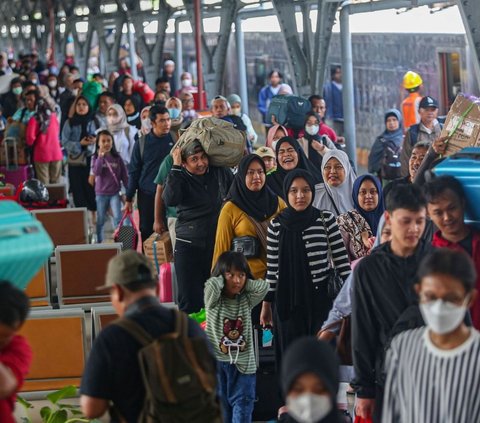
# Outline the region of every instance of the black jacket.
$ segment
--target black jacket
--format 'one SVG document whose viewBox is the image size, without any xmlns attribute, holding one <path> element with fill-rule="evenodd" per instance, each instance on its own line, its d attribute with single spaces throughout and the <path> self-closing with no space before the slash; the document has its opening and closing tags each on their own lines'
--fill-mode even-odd
<svg viewBox="0 0 480 423">
<path fill-rule="evenodd" d="M 218 218 L 223 203 L 227 195 L 233 180 L 233 175 L 230 169 L 210 166 L 206 174 L 202 176 L 192 175 L 180 166 L 173 166 L 167 178 L 162 196 L 166 206 L 177 207 L 176 238 L 196 246 L 213 248 Z"/>
<path fill-rule="evenodd" d="M 413 304 L 417 303 L 417 297 L 413 288 L 416 281 L 416 274 L 420 261 L 435 249 L 422 239 L 413 255 L 405 258 L 397 256 L 392 252 L 389 242 L 381 245 L 359 263 L 354 271 L 352 315 L 352 326 L 353 358 L 356 377 L 354 385 L 357 389 L 357 395 L 361 398 L 375 398 L 375 386 L 383 386 L 383 364 L 386 350 L 392 337 L 392 331 L 401 315 Z"/>
</svg>

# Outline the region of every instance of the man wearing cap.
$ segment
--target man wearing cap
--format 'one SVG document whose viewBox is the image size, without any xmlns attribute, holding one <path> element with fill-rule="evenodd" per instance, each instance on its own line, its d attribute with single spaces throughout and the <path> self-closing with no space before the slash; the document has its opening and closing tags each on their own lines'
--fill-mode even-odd
<svg viewBox="0 0 480 423">
<path fill-rule="evenodd" d="M 168 95 L 173 96 L 177 89 L 177 86 L 175 78 L 175 63 L 174 61 L 169 59 L 164 62 L 163 72 L 162 73 L 162 77 L 168 78 L 168 82 L 170 83 L 170 91 Z"/>
<path fill-rule="evenodd" d="M 203 298 L 204 284 L 210 276 L 210 270 L 213 254 L 218 217 L 223 203 L 227 195 L 234 177 L 228 168 L 209 166 L 209 159 L 199 141 L 195 140 L 182 148 L 178 147 L 172 151 L 173 165 L 163 188 L 163 199 L 166 207 L 176 207 L 177 211 L 176 232 L 176 243 L 174 257 L 178 288 L 178 304 L 180 309 L 188 313 L 197 312 L 204 306 Z"/>
<path fill-rule="evenodd" d="M 93 344 L 82 379 L 80 400 L 82 411 L 87 418 L 99 418 L 113 405 L 110 411 L 112 422 L 137 422 L 144 404 L 145 392 L 138 360 L 138 352 L 142 346 L 132 336 L 119 326 L 110 324 L 98 334 Z M 128 318 L 143 327 L 154 339 L 174 331 L 175 317 L 174 310 L 166 308 L 160 304 L 156 295 L 157 279 L 151 262 L 144 256 L 130 249 L 111 259 L 108 265 L 105 285 L 98 289 L 109 289 L 112 304 L 119 316 Z M 188 337 L 205 337 L 204 333 L 194 321 L 189 320 Z"/>
<path fill-rule="evenodd" d="M 268 175 L 274 172 L 275 172 L 277 167 L 275 154 L 273 150 L 269 147 L 261 147 L 256 150 L 256 154 L 262 158 L 266 167 L 266 174 Z"/>
<path fill-rule="evenodd" d="M 430 96 L 424 96 L 420 102 L 419 106 L 420 122 L 417 124 L 411 126 L 406 133 L 403 143 L 401 156 L 402 176 L 408 176 L 409 172 L 409 161 L 414 145 L 418 142 L 426 142 L 431 143 L 441 136 L 440 135 L 443 126 L 437 121 L 438 111 L 438 101 Z"/>
</svg>

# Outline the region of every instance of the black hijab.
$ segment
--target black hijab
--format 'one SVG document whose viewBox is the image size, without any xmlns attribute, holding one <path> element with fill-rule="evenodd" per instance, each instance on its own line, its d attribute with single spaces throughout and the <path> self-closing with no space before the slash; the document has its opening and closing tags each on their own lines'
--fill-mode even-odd
<svg viewBox="0 0 480 423">
<path fill-rule="evenodd" d="M 81 131 L 80 140 L 89 135 L 87 129 L 88 124 L 92 119 L 92 111 L 89 102 L 86 97 L 80 95 L 75 101 L 75 112 L 73 116 L 69 120 L 71 127 L 76 126 L 81 126 Z M 86 102 L 88 107 L 88 111 L 86 115 L 81 115 L 77 114 L 76 109 L 76 104 L 81 98 Z"/>
<path fill-rule="evenodd" d="M 250 154 L 243 157 L 238 166 L 238 171 L 228 194 L 227 201 L 231 201 L 249 216 L 260 222 L 264 221 L 275 213 L 278 208 L 278 196 L 274 194 L 270 188 L 265 184 L 260 191 L 252 191 L 248 189 L 245 182 L 248 169 L 252 162 L 257 161 L 262 167 L 265 174 L 266 172 L 265 164 L 262 159 L 256 154 Z"/>
<path fill-rule="evenodd" d="M 282 144 L 287 143 L 293 147 L 298 157 L 298 163 L 295 169 L 300 169 L 307 170 L 311 175 L 311 179 L 313 177 L 314 185 L 322 182 L 322 177 L 320 169 L 318 169 L 309 161 L 299 143 L 293 138 L 289 136 L 287 136 L 280 139 L 277 143 L 275 148 L 277 164 L 277 170 L 269 175 L 267 177 L 267 184 L 272 190 L 276 194 L 286 200 L 284 196 L 284 181 L 287 174 L 291 172 L 283 169 L 278 159 L 278 152 Z"/>
<path fill-rule="evenodd" d="M 307 310 L 307 315 L 311 315 L 312 303 L 311 301 L 313 286 L 305 244 L 303 237 L 303 231 L 314 224 L 320 216 L 320 211 L 312 206 L 315 192 L 315 185 L 314 180 L 310 173 L 302 169 L 294 169 L 286 175 L 284 183 L 284 196 L 288 207 L 279 214 L 278 219 L 280 224 L 279 239 L 279 278 L 277 286 L 276 301 L 277 312 L 281 320 L 287 320 L 292 312 L 297 309 Z M 312 192 L 312 201 L 306 209 L 300 212 L 296 211 L 288 201 L 288 193 L 293 182 L 298 178 L 302 178 L 306 180 Z"/>
<path fill-rule="evenodd" d="M 326 417 L 321 420 L 322 423 L 341 421 L 337 411 L 336 402 L 337 393 L 339 388 L 339 364 L 338 359 L 332 347 L 325 342 L 318 340 L 313 337 L 303 337 L 294 342 L 287 350 L 282 361 L 281 370 L 281 380 L 283 395 L 286 397 L 298 377 L 306 373 L 313 373 L 320 379 L 327 390 L 332 400 L 332 410 Z"/>
</svg>

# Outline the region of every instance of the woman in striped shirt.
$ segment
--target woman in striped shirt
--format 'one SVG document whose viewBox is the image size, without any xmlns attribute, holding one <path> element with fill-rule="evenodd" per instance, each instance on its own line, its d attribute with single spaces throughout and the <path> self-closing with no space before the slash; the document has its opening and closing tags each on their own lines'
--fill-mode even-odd
<svg viewBox="0 0 480 423">
<path fill-rule="evenodd" d="M 272 220 L 268 228 L 267 241 L 267 280 L 269 284 L 269 291 L 262 307 L 261 325 L 273 325 L 276 344 L 277 365 L 279 364 L 283 352 L 292 341 L 302 336 L 316 334 L 327 317 L 333 301 L 327 294 L 327 279 L 329 266 L 328 245 L 331 246 L 332 263 L 345 281 L 351 271 L 346 250 L 334 216 L 331 212 L 318 210 L 312 206 L 315 188 L 313 178 L 307 171 L 299 169 L 288 173 L 284 182 L 284 194 L 288 207 Z M 275 303 L 273 317 L 271 302 Z"/>
</svg>

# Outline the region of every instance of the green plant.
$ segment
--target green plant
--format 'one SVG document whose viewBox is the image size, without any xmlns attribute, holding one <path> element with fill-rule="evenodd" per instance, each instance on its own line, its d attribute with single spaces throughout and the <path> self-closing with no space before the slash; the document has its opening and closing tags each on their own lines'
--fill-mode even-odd
<svg viewBox="0 0 480 423">
<path fill-rule="evenodd" d="M 96 419 L 92 420 L 83 417 L 78 405 L 64 403 L 59 401 L 67 398 L 71 398 L 77 396 L 77 390 L 75 386 L 70 385 L 46 395 L 46 399 L 53 405 L 49 406 L 45 406 L 40 409 L 40 414 L 43 423 L 73 423 L 77 422 L 94 423 L 100 423 L 100 421 Z M 21 397 L 17 397 L 17 402 L 25 409 L 27 416 L 21 418 L 21 423 L 32 423 L 32 420 L 29 414 L 31 409 L 35 407 L 32 404 Z"/>
</svg>

